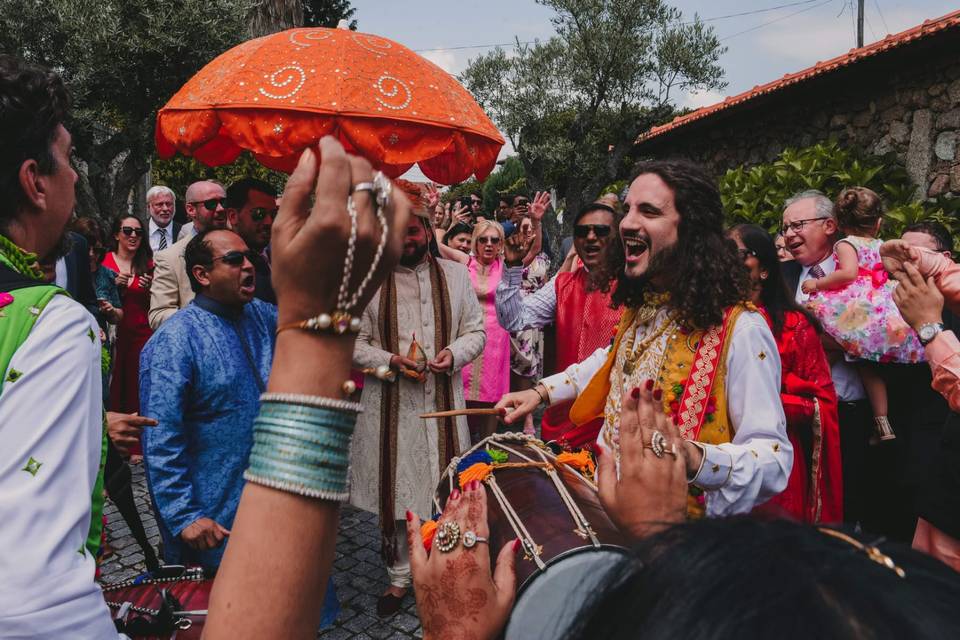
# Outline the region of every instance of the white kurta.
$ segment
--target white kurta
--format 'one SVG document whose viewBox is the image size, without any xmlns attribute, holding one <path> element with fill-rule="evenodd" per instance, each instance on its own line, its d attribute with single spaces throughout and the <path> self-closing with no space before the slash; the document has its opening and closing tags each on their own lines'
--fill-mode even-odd
<svg viewBox="0 0 960 640">
<path fill-rule="evenodd" d="M 726 362 L 726 399 L 728 412 L 734 434 L 731 442 L 718 445 L 705 444 L 705 458 L 693 482 L 705 491 L 707 517 L 719 517 L 748 512 L 785 489 L 792 466 L 793 458 L 792 447 L 786 434 L 786 421 L 780 396 L 781 366 L 778 349 L 770 329 L 761 314 L 754 312 L 743 312 L 734 325 Z M 581 363 L 572 365 L 563 372 L 543 379 L 552 403 L 576 398 L 605 363 L 609 351 L 608 347 L 598 350 Z M 669 336 L 668 331 L 650 346 L 649 351 L 663 353 Z M 658 362 L 647 377 L 655 378 Z M 612 385 L 622 385 L 624 381 L 612 381 Z M 637 342 L 642 341 L 644 332 L 637 336 Z M 666 316 L 657 316 L 661 322 Z"/>
<path fill-rule="evenodd" d="M 364 410 L 359 416 L 352 444 L 350 504 L 368 511 L 379 513 L 382 384 L 400 384 L 396 464 L 395 519 L 402 520 L 407 509 L 426 519 L 432 515 L 432 498 L 439 480 L 439 423 L 436 419 L 422 420 L 418 415 L 436 410 L 436 376 L 428 371 L 425 384 L 399 377 L 397 382 L 385 383 L 372 376 L 366 376 L 361 400 Z M 468 272 L 462 265 L 451 261 L 438 260 L 445 274 L 451 309 L 451 342 L 447 347 L 454 355 L 454 366 L 450 373 L 452 387 L 454 408 L 465 407 L 460 369 L 482 353 L 485 342 L 482 310 L 472 287 Z M 426 262 L 413 269 L 398 266 L 395 273 L 399 346 L 400 355 L 406 354 L 415 334 L 428 359 L 436 357 L 434 315 L 429 269 Z M 354 367 L 373 368 L 389 364 L 392 353 L 383 349 L 380 340 L 379 293 L 377 293 L 363 314 L 354 357 Z M 457 434 L 461 451 L 470 447 L 466 419 L 457 418 Z"/>
<path fill-rule="evenodd" d="M 0 638 L 118 638 L 99 586 L 94 582 L 95 562 L 83 547 L 91 524 L 91 497 L 99 468 L 102 440 L 101 358 L 98 326 L 88 310 L 65 295 L 57 295 L 45 306 L 26 340 L 12 357 L 9 367 L 23 374 L 16 382 L 4 381 L 0 398 L 0 556 Z"/>
</svg>

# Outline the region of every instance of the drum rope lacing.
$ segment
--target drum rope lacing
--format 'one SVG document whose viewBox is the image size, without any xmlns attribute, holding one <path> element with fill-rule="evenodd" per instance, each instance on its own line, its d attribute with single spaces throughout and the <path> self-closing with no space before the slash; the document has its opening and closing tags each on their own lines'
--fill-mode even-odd
<svg viewBox="0 0 960 640">
<path fill-rule="evenodd" d="M 461 459 L 482 447 L 491 444 L 531 464 L 525 466 L 542 468 L 554 485 L 576 526 L 575 532 L 585 540 L 589 538 L 594 547 L 599 548 L 601 545 L 588 521 L 559 477 L 556 468 L 536 438 L 527 434 L 507 433 L 493 436 L 478 443 L 458 457 L 452 459 L 445 472 L 448 477 L 450 493 L 454 490 L 454 474 Z M 492 472 L 484 481 L 491 490 L 512 529 L 524 548 L 526 557 L 534 560 L 539 570 L 543 570 L 547 567 L 541 557 L 542 548 L 535 541 L 497 483 Z M 534 447 L 542 461 L 536 460 L 506 445 L 503 441 L 514 441 L 521 444 L 528 444 Z M 593 486 L 593 484 L 573 468 L 565 465 L 568 469 Z M 438 511 L 442 511 L 435 495 L 434 503 Z M 516 466 L 496 465 L 496 468 L 517 468 Z M 523 463 L 512 463 L 518 466 Z"/>
</svg>

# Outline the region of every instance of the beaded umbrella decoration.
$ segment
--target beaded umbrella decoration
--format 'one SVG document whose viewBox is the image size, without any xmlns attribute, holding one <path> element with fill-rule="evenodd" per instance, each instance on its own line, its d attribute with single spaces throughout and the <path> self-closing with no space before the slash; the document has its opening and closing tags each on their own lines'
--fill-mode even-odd
<svg viewBox="0 0 960 640">
<path fill-rule="evenodd" d="M 242 43 L 211 61 L 182 87 L 157 114 L 156 145 L 160 158 L 169 158 L 179 151 L 213 167 L 234 161 L 243 150 L 250 150 L 264 166 L 291 173 L 302 151 L 325 135 L 336 135 L 346 148 L 365 157 L 391 178 L 401 175 L 416 162 L 426 177 L 441 184 L 453 184 L 474 176 L 482 181 L 492 170 L 504 140 L 472 95 L 445 71 L 400 44 L 378 36 L 343 29 L 301 28 L 278 33 Z"/>
</svg>

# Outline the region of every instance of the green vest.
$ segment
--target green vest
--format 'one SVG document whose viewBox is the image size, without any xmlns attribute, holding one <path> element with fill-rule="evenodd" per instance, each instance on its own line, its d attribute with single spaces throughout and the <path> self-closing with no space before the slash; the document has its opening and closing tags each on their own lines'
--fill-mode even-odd
<svg viewBox="0 0 960 640">
<path fill-rule="evenodd" d="M 56 294 L 70 295 L 55 285 L 39 284 L 37 285 L 14 289 L 11 294 L 14 299 L 12 303 L 0 308 L 0 371 L 3 375 L 0 379 L 0 396 L 5 386 L 16 384 L 17 372 L 8 372 L 9 364 L 17 350 L 27 338 L 41 312 Z M 104 422 L 99 469 L 92 497 L 92 506 L 91 521 L 86 542 L 80 552 L 89 551 L 95 558 L 101 542 L 103 505 L 104 469 L 107 447 L 107 438 L 104 415 Z"/>
</svg>

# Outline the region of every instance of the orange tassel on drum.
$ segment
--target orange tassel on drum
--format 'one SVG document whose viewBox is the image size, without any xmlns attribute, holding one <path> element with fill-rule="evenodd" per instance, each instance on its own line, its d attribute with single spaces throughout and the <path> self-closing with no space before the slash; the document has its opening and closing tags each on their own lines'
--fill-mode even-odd
<svg viewBox="0 0 960 640">
<path fill-rule="evenodd" d="M 471 482 L 475 480 L 481 482 L 487 478 L 493 470 L 494 466 L 490 464 L 480 462 L 476 463 L 459 473 L 459 486 L 464 487 Z"/>
<path fill-rule="evenodd" d="M 589 451 L 585 449 L 575 453 L 571 452 L 563 452 L 558 455 L 556 459 L 557 463 L 567 464 L 581 471 L 586 473 L 589 477 L 593 477 L 595 470 L 595 463 Z"/>
<path fill-rule="evenodd" d="M 422 523 L 420 531 L 425 550 L 430 551 L 432 546 L 432 542 L 438 526 L 437 522 L 433 520 L 429 520 Z"/>
</svg>

